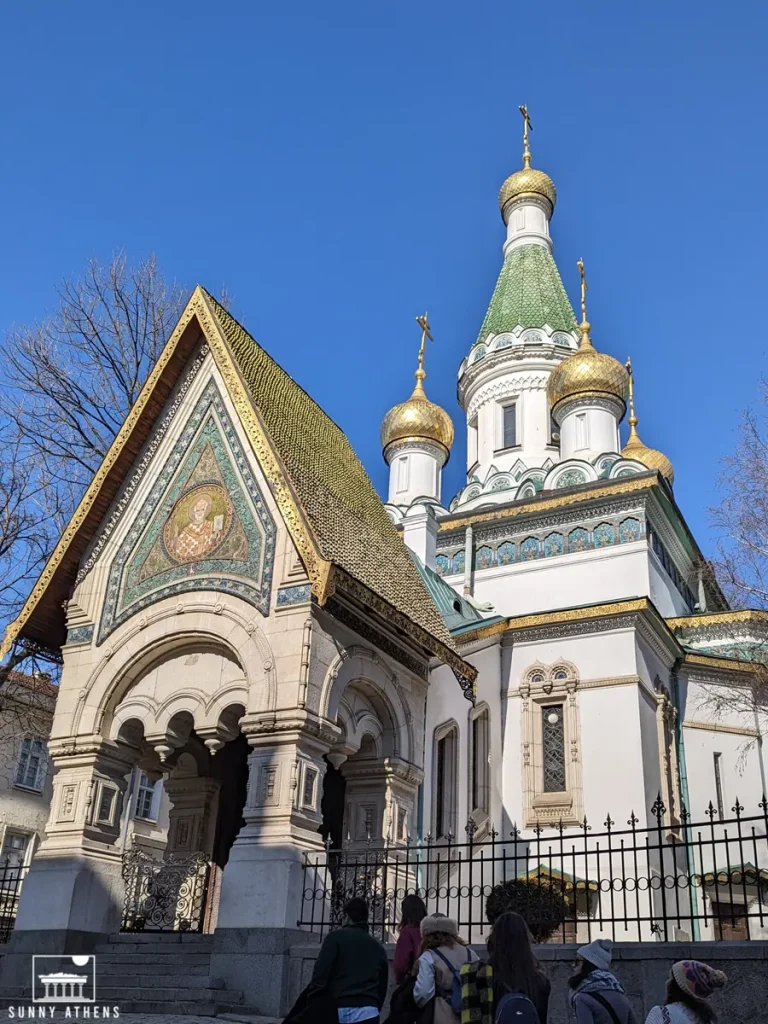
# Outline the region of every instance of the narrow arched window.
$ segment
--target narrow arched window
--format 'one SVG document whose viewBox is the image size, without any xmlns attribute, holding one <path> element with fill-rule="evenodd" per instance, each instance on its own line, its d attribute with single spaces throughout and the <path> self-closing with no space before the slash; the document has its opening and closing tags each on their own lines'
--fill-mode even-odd
<svg viewBox="0 0 768 1024">
<path fill-rule="evenodd" d="M 434 766 L 435 779 L 434 794 L 434 834 L 439 839 L 456 835 L 458 755 L 458 729 L 454 722 L 435 731 Z"/>
<path fill-rule="evenodd" d="M 489 814 L 490 807 L 490 769 L 489 760 L 490 748 L 489 725 L 489 712 L 487 708 L 482 708 L 472 714 L 470 734 L 470 803 L 472 816 L 476 824 Z"/>
</svg>

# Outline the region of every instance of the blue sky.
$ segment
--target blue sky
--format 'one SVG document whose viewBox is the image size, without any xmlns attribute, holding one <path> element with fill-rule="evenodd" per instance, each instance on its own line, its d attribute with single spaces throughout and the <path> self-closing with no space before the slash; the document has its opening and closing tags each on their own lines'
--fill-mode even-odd
<svg viewBox="0 0 768 1024">
<path fill-rule="evenodd" d="M 704 546 L 720 458 L 734 446 L 740 410 L 756 398 L 765 366 L 766 118 L 765 8 L 755 3 L 632 2 L 462 3 L 451 0 L 388 3 L 138 2 L 128 5 L 77 1 L 64 5 L 5 5 L 0 17 L 1 161 L 0 329 L 43 315 L 61 278 L 81 272 L 89 257 L 122 248 L 134 259 L 155 251 L 166 276 L 231 292 L 233 312 L 345 430 L 381 493 L 387 480 L 377 436 L 384 412 L 409 394 L 419 341 L 414 316 L 428 308 L 437 340 L 428 353 L 426 391 L 453 415 L 459 437 L 444 478 L 444 495 L 450 498 L 464 481 L 465 435 L 455 397 L 456 368 L 476 336 L 500 266 L 503 228 L 495 200 L 501 181 L 520 164 L 519 102 L 532 110 L 534 163 L 551 174 L 559 191 L 552 229 L 556 256 L 572 300 L 578 295 L 577 257 L 588 264 L 593 341 L 622 360 L 633 355 L 642 438 L 670 455 L 677 472 L 676 497 Z"/>
</svg>

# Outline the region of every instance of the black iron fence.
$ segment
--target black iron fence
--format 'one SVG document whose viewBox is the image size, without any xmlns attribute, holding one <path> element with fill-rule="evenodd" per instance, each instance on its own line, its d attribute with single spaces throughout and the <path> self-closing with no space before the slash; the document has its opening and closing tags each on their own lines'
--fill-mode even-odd
<svg viewBox="0 0 768 1024">
<path fill-rule="evenodd" d="M 633 812 L 623 822 L 607 818 L 597 829 L 585 820 L 579 827 L 537 825 L 525 834 L 515 827 L 503 834 L 488 826 L 481 830 L 471 819 L 466 828 L 466 842 L 449 835 L 439 842 L 428 836 L 422 841 L 377 845 L 369 841 L 305 856 L 303 898 L 298 925 L 323 934 L 341 923 L 343 905 L 351 896 L 361 896 L 369 902 L 372 928 L 383 941 L 394 938 L 403 896 L 413 893 L 423 898 L 429 912 L 441 912 L 456 919 L 465 938 L 481 942 L 490 930 L 489 919 L 508 908 L 524 915 L 537 941 L 584 942 L 603 936 L 618 941 L 692 941 L 708 939 L 768 939 L 768 801 L 764 797 L 752 814 L 737 801 L 729 817 L 721 819 L 711 802 L 702 821 L 693 821 L 685 810 L 674 819 L 658 798 L 645 825 Z"/>
<path fill-rule="evenodd" d="M 18 907 L 19 897 L 23 881 L 29 868 L 18 866 L 0 865 L 0 943 L 8 942 L 15 923 Z"/>
<path fill-rule="evenodd" d="M 122 869 L 125 891 L 121 930 L 129 932 L 201 931 L 203 927 L 210 866 L 205 854 L 197 853 L 185 858 L 171 858 L 165 861 L 158 861 L 142 850 L 134 847 L 124 855 Z"/>
</svg>

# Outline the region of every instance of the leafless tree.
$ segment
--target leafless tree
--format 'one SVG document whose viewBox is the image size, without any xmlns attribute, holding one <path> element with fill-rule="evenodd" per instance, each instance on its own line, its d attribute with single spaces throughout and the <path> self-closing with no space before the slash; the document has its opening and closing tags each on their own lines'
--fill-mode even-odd
<svg viewBox="0 0 768 1024">
<path fill-rule="evenodd" d="M 763 384 L 763 400 L 760 407 L 747 410 L 743 416 L 735 451 L 723 460 L 723 471 L 719 479 L 720 502 L 709 510 L 711 521 L 718 531 L 717 552 L 713 565 L 718 580 L 732 606 L 768 609 L 768 384 Z M 750 677 L 740 674 L 741 680 L 722 687 L 708 687 L 709 695 L 705 701 L 710 712 L 719 717 L 736 712 L 755 719 L 757 723 L 768 724 L 768 636 L 750 645 L 749 656 L 754 663 L 754 671 Z"/>
<path fill-rule="evenodd" d="M 72 509 L 90 480 L 136 398 L 179 315 L 184 296 L 179 286 L 166 284 L 153 256 L 131 266 L 121 252 L 106 266 L 92 258 L 82 279 L 65 281 L 58 291 L 59 307 L 39 324 L 15 327 L 7 334 L 2 351 L 7 383 L 2 407 L 36 465 L 58 489 L 62 510 Z"/>
<path fill-rule="evenodd" d="M 763 406 L 760 410 L 750 409 L 744 414 L 735 451 L 723 461 L 723 471 L 719 480 L 721 496 L 720 502 L 710 510 L 711 518 L 720 535 L 715 567 L 719 581 L 731 603 L 737 607 L 768 608 L 768 414 L 768 385 L 763 385 Z"/>
</svg>

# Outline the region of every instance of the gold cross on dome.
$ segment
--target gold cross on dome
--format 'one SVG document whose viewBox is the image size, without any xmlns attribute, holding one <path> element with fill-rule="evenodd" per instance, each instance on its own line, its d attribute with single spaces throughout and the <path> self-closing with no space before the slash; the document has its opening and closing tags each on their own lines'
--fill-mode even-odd
<svg viewBox="0 0 768 1024">
<path fill-rule="evenodd" d="M 423 366 L 425 354 L 426 340 L 434 341 L 428 317 L 428 312 L 415 318 L 422 330 L 421 340 L 418 358 L 418 368 L 423 371 Z"/>
<path fill-rule="evenodd" d="M 587 322 L 586 301 L 586 295 L 588 288 L 583 259 L 579 259 L 577 262 L 577 266 L 579 270 L 581 282 L 581 300 L 582 322 Z"/>
<path fill-rule="evenodd" d="M 529 133 L 533 128 L 528 109 L 526 105 L 519 105 L 519 111 L 523 117 L 524 123 L 523 143 L 524 145 L 523 159 L 525 168 L 530 167 L 531 157 L 531 153 L 529 147 Z"/>
</svg>

